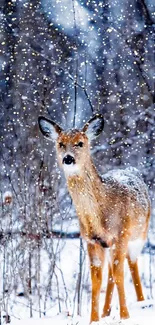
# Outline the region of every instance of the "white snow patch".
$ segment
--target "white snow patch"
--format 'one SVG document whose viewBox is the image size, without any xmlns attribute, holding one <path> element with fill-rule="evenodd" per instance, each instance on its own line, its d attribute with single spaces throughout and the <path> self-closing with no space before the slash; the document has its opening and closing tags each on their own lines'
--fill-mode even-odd
<svg viewBox="0 0 155 325">
<path fill-rule="evenodd" d="M 12 192 L 10 191 L 5 191 L 3 195 L 3 203 L 11 203 L 12 201 Z"/>
<path fill-rule="evenodd" d="M 116 180 L 119 184 L 121 188 L 121 186 L 126 187 L 129 193 L 132 193 L 136 199 L 137 203 L 138 201 L 140 205 L 144 207 L 145 210 L 149 208 L 149 200 L 146 196 L 146 194 L 148 191 L 146 185 L 143 180 L 139 172 L 136 168 L 132 167 L 129 167 L 125 169 L 115 169 L 108 172 L 104 175 L 103 176 L 103 181 L 107 183 L 107 185 L 110 181 L 114 181 Z"/>
<path fill-rule="evenodd" d="M 128 253 L 130 257 L 132 262 L 136 262 L 137 257 L 139 256 L 141 252 L 144 245 L 145 241 L 141 239 L 137 239 L 133 241 L 129 241 L 128 246 Z"/>
</svg>

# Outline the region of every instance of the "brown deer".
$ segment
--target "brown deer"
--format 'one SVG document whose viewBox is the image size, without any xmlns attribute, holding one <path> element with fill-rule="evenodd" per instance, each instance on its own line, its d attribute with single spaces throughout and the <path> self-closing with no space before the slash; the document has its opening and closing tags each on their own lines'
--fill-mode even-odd
<svg viewBox="0 0 155 325">
<path fill-rule="evenodd" d="M 39 117 L 39 125 L 42 133 L 47 138 L 55 141 L 58 160 L 61 167 L 63 168 L 69 191 L 75 206 L 79 220 L 81 235 L 86 240 L 89 254 L 92 285 L 91 322 L 99 320 L 99 298 L 102 281 L 102 273 L 105 256 L 105 251 L 109 253 L 108 266 L 108 278 L 105 301 L 102 317 L 109 316 L 111 309 L 111 303 L 114 286 L 116 283 L 119 298 L 120 310 L 120 317 L 125 319 L 129 317 L 125 296 L 124 283 L 124 264 L 125 258 L 127 258 L 133 281 L 138 301 L 144 300 L 138 268 L 137 258 L 141 251 L 146 239 L 150 214 L 150 203 L 146 186 L 137 170 L 133 168 L 129 168 L 124 170 L 114 170 L 105 174 L 103 178 L 100 177 L 93 163 L 90 153 L 90 142 L 102 132 L 104 125 L 104 119 L 101 114 L 97 114 L 88 121 L 81 130 L 73 129 L 65 131 L 56 123 L 43 117 Z"/>
</svg>

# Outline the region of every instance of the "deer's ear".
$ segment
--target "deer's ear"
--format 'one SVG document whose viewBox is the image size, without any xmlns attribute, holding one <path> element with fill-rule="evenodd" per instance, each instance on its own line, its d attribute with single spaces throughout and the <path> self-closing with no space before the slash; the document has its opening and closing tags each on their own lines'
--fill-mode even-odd
<svg viewBox="0 0 155 325">
<path fill-rule="evenodd" d="M 91 118 L 84 126 L 82 130 L 86 135 L 90 141 L 100 135 L 100 134 L 103 130 L 104 126 L 104 119 L 103 115 L 99 114 L 97 114 Z"/>
<path fill-rule="evenodd" d="M 56 141 L 56 140 L 61 132 L 62 130 L 62 128 L 57 124 L 53 121 L 46 118 L 42 116 L 41 115 L 38 119 L 39 127 L 43 135 L 50 140 Z"/>
</svg>

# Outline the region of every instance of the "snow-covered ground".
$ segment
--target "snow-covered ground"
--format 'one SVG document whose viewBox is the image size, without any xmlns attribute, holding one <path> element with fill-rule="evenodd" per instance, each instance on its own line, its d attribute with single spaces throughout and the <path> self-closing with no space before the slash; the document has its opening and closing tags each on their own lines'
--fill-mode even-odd
<svg viewBox="0 0 155 325">
<path fill-rule="evenodd" d="M 11 318 L 11 325 L 18 325 L 85 325 L 89 324 L 90 314 L 91 285 L 90 280 L 89 263 L 85 243 L 83 243 L 83 258 L 82 281 L 81 310 L 82 317 L 77 317 L 77 286 L 79 270 L 79 239 L 75 240 L 64 240 L 60 243 L 60 251 L 63 249 L 60 255 L 60 260 L 57 261 L 57 268 L 56 268 L 59 287 L 59 301 L 57 294 L 57 287 L 53 282 L 52 289 L 52 295 L 53 299 L 48 298 L 47 300 L 46 309 L 45 306 L 46 282 L 48 282 L 48 275 L 50 264 L 44 250 L 42 250 L 41 255 L 40 291 L 40 302 L 38 301 L 38 297 L 35 293 L 31 296 L 32 310 L 33 318 L 29 319 L 30 315 L 30 302 L 25 296 L 21 297 L 17 293 L 23 290 L 18 283 L 17 292 L 12 292 L 6 301 L 8 306 L 8 312 Z M 127 263 L 125 263 L 125 286 L 127 302 L 130 315 L 130 319 L 124 321 L 120 321 L 119 316 L 117 291 L 115 287 L 112 303 L 112 307 L 111 316 L 100 320 L 100 322 L 93 324 L 106 325 L 147 325 L 147 321 L 151 325 L 155 325 L 155 300 L 151 300 L 151 297 L 155 298 L 155 286 L 154 263 L 150 261 L 150 255 L 146 252 L 145 254 L 141 254 L 139 258 L 139 269 L 143 287 L 144 295 L 146 299 L 144 302 L 137 302 L 135 293 Z M 100 299 L 100 313 L 102 313 L 103 303 L 104 305 L 107 275 L 107 263 L 106 261 L 103 273 L 103 282 Z M 5 318 L 2 313 L 2 324 L 5 324 Z M 55 240 L 55 245 L 58 245 L 57 240 Z M 5 309 L 1 306 L 1 312 Z M 60 304 L 61 313 L 59 310 L 59 302 Z M 41 314 L 42 318 L 39 318 L 39 313 Z M 70 230 L 75 230 L 73 226 Z M 35 267 L 33 272 L 35 275 Z M 63 230 L 68 231 L 68 228 Z"/>
<path fill-rule="evenodd" d="M 41 312 L 42 318 L 39 320 L 39 307 L 37 297 L 32 297 L 33 311 L 33 319 L 29 319 L 29 309 L 28 302 L 25 297 L 17 297 L 14 295 L 10 296 L 8 303 L 11 320 L 11 325 L 44 325 L 85 325 L 89 324 L 90 312 L 90 304 L 91 290 L 88 260 L 87 254 L 86 253 L 83 269 L 83 284 L 81 310 L 82 317 L 77 317 L 77 304 L 76 306 L 77 298 L 74 301 L 76 289 L 77 277 L 79 270 L 79 240 L 73 241 L 66 241 L 63 251 L 63 255 L 59 265 L 63 273 L 65 283 L 68 294 L 66 298 L 65 297 L 61 277 L 58 273 L 58 277 L 60 289 L 61 307 L 62 313 L 59 313 L 58 305 L 58 301 L 56 300 L 54 305 L 49 302 L 46 311 L 46 317 L 43 316 L 43 304 L 42 302 L 44 290 L 44 286 L 47 274 L 46 269 L 46 261 L 44 251 L 43 254 L 44 262 L 41 263 L 43 267 L 41 272 L 42 286 Z M 131 325 L 147 325 L 147 321 L 151 325 L 155 325 L 155 301 L 150 299 L 151 295 L 154 297 L 155 287 L 154 276 L 153 269 L 150 269 L 149 264 L 149 254 L 142 254 L 139 258 L 139 267 L 143 285 L 144 295 L 147 299 L 143 302 L 136 302 L 136 297 L 133 285 L 131 281 L 131 276 L 126 262 L 125 265 L 125 285 L 128 309 L 131 317 L 130 319 L 123 321 L 119 320 L 118 300 L 116 288 L 115 288 L 112 304 L 111 316 L 106 318 L 95 324 L 106 325 L 114 325 L 118 324 Z M 107 264 L 105 264 L 103 275 L 103 284 L 100 299 L 100 310 L 102 311 L 105 295 L 107 271 Z M 150 280 L 150 271 L 152 275 Z M 66 303 L 62 302 L 66 299 Z M 73 317 L 66 315 L 74 315 Z M 152 290 L 152 295 L 151 293 L 150 286 Z M 3 320 L 5 320 L 2 315 Z"/>
<path fill-rule="evenodd" d="M 154 325 L 155 323 L 155 302 L 149 300 L 147 301 L 138 303 L 138 302 L 130 306 L 130 315 L 131 315 L 130 319 L 120 321 L 118 317 L 111 316 L 100 320 L 99 322 L 95 322 L 91 324 L 102 325 L 145 325 L 149 324 L 150 325 Z M 50 318 L 34 319 L 19 320 L 15 320 L 10 324 L 15 325 L 85 325 L 89 324 L 89 318 L 87 317 L 78 317 L 72 318 L 68 316 L 64 313 L 61 314 L 55 317 Z"/>
</svg>

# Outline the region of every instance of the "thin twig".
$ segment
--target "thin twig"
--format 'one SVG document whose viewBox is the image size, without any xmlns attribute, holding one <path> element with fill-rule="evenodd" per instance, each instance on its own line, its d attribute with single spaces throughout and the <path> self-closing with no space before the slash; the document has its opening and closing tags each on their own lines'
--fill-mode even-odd
<svg viewBox="0 0 155 325">
<path fill-rule="evenodd" d="M 77 110 L 77 87 L 78 71 L 78 56 L 77 47 L 77 43 L 75 43 L 75 58 L 76 56 L 75 65 L 75 70 L 74 87 L 74 110 L 73 123 L 73 127 L 75 127 L 75 123 Z M 75 36 L 75 40 L 77 40 L 77 33 L 76 20 L 75 7 L 74 0 L 72 0 L 73 11 L 74 27 Z"/>
<path fill-rule="evenodd" d="M 0 231 L 0 240 L 7 238 L 7 240 L 13 236 L 17 236 L 26 237 L 32 240 L 36 240 L 38 241 L 44 238 L 49 239 L 49 238 L 60 239 L 76 239 L 80 238 L 80 233 L 78 232 L 73 232 L 55 231 L 48 231 L 37 233 L 39 232 L 29 232 L 17 230 L 12 231 L 8 230 L 4 231 Z"/>
</svg>

